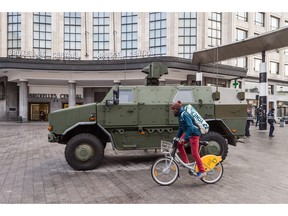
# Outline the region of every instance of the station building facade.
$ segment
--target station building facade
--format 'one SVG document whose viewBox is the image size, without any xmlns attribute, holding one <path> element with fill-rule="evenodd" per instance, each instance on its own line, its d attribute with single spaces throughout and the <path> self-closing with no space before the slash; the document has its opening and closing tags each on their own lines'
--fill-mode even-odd
<svg viewBox="0 0 288 216">
<path fill-rule="evenodd" d="M 100 102 L 115 82 L 119 82 L 123 85 L 145 85 L 145 74 L 140 71 L 152 62 L 161 62 L 168 66 L 168 74 L 163 76 L 160 83 L 164 85 L 177 85 L 182 84 L 195 85 L 197 72 L 201 69 L 202 76 L 202 85 L 217 85 L 227 87 L 240 88 L 246 92 L 247 104 L 253 108 L 257 107 L 257 97 L 259 93 L 259 65 L 261 61 L 261 53 L 207 65 L 191 65 L 191 60 L 195 51 L 219 46 L 262 34 L 288 25 L 288 13 L 252 12 L 189 12 L 181 13 L 155 12 L 147 13 L 117 12 L 113 13 L 103 12 L 51 12 L 20 12 L 0 12 L 0 120 L 16 120 L 19 115 L 26 121 L 33 121 L 46 120 L 49 113 L 58 109 L 94 102 Z M 266 54 L 268 73 L 268 93 L 269 108 L 275 107 L 278 117 L 288 114 L 288 58 L 288 49 L 283 48 Z M 215 53 L 215 62 L 217 62 L 217 53 Z M 45 114 L 43 119 L 43 110 Z"/>
</svg>

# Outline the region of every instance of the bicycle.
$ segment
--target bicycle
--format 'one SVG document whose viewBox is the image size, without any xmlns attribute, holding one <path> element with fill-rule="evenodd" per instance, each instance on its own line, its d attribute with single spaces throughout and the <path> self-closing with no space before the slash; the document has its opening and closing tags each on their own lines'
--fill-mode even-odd
<svg viewBox="0 0 288 216">
<path fill-rule="evenodd" d="M 200 172 L 195 162 L 187 164 L 182 161 L 178 154 L 176 154 L 178 144 L 180 139 L 173 139 L 173 144 L 167 141 L 161 140 L 161 150 L 165 155 L 165 156 L 157 159 L 153 164 L 151 168 L 151 174 L 154 181 L 160 185 L 164 186 L 168 186 L 172 184 L 180 177 L 179 172 L 179 164 L 183 167 L 188 169 L 189 174 L 193 176 L 197 176 L 197 172 Z M 221 156 L 212 155 L 206 155 L 201 158 L 204 167 L 207 174 L 199 180 L 208 184 L 213 184 L 217 182 L 222 178 L 224 170 L 223 166 L 221 162 L 222 160 Z M 208 145 L 208 141 L 199 141 L 199 153 L 202 147 Z"/>
</svg>

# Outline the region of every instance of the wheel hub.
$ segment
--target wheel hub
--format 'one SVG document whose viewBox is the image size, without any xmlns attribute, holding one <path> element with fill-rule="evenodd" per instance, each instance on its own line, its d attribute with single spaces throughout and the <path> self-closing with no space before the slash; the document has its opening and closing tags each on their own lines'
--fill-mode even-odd
<svg viewBox="0 0 288 216">
<path fill-rule="evenodd" d="M 208 155 L 209 154 L 218 155 L 222 152 L 221 151 L 219 144 L 217 142 L 213 142 L 209 141 L 209 145 L 206 147 Z"/>
<path fill-rule="evenodd" d="M 94 152 L 91 146 L 87 144 L 83 144 L 79 146 L 75 149 L 75 155 L 78 160 L 82 161 L 86 161 L 88 160 L 93 156 Z"/>
</svg>

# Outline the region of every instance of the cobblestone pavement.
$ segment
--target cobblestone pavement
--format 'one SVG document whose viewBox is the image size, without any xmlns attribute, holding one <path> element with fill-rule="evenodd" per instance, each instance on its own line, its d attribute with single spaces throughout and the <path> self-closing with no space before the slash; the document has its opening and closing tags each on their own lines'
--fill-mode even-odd
<svg viewBox="0 0 288 216">
<path fill-rule="evenodd" d="M 50 204 L 54 203 L 79 204 L 135 204 L 170 204 L 174 203 L 189 204 L 271 204 L 288 203 L 288 169 L 286 161 L 288 157 L 288 129 L 276 125 L 274 138 L 268 138 L 268 130 L 262 131 L 251 125 L 251 137 L 246 138 L 243 143 L 238 143 L 237 147 L 229 146 L 228 156 L 224 162 L 224 175 L 218 183 L 212 185 L 208 185 L 189 175 L 186 169 L 181 168 L 180 177 L 173 185 L 166 187 L 160 186 L 153 181 L 150 174 L 150 168 L 152 164 L 162 153 L 150 151 L 117 151 L 117 156 L 108 144 L 105 150 L 105 157 L 100 167 L 95 170 L 82 172 L 73 170 L 66 162 L 64 155 L 64 145 L 49 143 L 47 139 L 47 123 L 18 123 L 0 122 L 0 204 L 23 203 L 27 204 L 31 203 Z"/>
</svg>

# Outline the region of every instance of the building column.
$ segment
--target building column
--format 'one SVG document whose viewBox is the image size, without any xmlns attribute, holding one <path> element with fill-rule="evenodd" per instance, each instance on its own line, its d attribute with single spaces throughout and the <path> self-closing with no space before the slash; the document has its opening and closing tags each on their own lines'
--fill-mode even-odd
<svg viewBox="0 0 288 216">
<path fill-rule="evenodd" d="M 201 67 L 202 66 L 198 65 L 198 72 L 196 74 L 196 86 L 202 86 L 202 76 Z"/>
<path fill-rule="evenodd" d="M 20 79 L 19 86 L 19 115 L 22 119 L 22 122 L 28 122 L 28 81 L 25 79 Z"/>
<path fill-rule="evenodd" d="M 71 79 L 68 83 L 68 93 L 69 97 L 68 95 L 69 101 L 69 107 L 75 107 L 76 105 L 76 81 L 72 80 Z"/>
<path fill-rule="evenodd" d="M 260 113 L 259 126 L 259 130 L 266 130 L 267 128 L 266 116 L 267 114 L 267 103 L 268 87 L 267 72 L 265 58 L 265 51 L 263 51 L 262 54 L 262 62 L 260 63 L 259 82 L 259 107 L 261 112 Z"/>
</svg>

